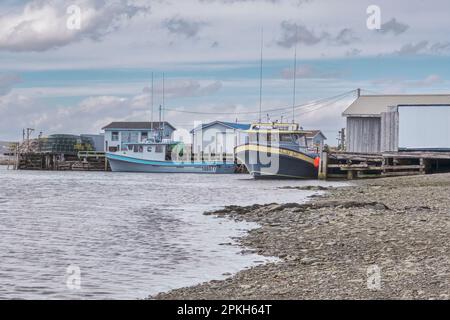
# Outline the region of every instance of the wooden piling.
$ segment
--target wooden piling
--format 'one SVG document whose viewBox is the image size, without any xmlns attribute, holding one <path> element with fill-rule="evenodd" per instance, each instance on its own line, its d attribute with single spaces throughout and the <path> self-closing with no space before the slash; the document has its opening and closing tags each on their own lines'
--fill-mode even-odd
<svg viewBox="0 0 450 320">
<path fill-rule="evenodd" d="M 328 152 L 324 151 L 321 154 L 318 171 L 318 179 L 321 180 L 325 180 L 327 179 L 328 163 Z"/>
</svg>

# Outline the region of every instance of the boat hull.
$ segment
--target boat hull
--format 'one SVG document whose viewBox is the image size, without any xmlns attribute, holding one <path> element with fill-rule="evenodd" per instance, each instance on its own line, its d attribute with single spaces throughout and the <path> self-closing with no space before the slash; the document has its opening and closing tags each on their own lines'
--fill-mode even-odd
<svg viewBox="0 0 450 320">
<path fill-rule="evenodd" d="M 270 147 L 255 145 L 244 145 L 236 148 L 237 157 L 240 162 L 244 163 L 249 173 L 256 179 L 317 179 L 318 175 L 318 170 L 315 165 L 315 161 L 316 155 L 312 155 L 297 151 L 274 147 Z"/>
<path fill-rule="evenodd" d="M 155 173 L 186 173 L 209 174 L 230 174 L 235 172 L 235 164 L 219 163 L 195 162 L 181 162 L 159 161 L 152 161 L 139 159 L 123 156 L 111 154 L 107 154 L 107 158 L 113 172 L 132 172 Z"/>
</svg>

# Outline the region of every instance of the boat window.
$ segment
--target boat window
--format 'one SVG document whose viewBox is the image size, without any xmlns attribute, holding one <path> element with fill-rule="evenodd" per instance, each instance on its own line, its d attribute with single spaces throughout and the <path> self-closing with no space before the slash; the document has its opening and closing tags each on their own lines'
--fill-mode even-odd
<svg viewBox="0 0 450 320">
<path fill-rule="evenodd" d="M 307 147 L 307 143 L 306 138 L 305 136 L 300 136 L 299 138 L 298 136 L 297 142 L 299 145 L 299 146 L 303 147 Z"/>
<path fill-rule="evenodd" d="M 148 147 L 147 148 L 147 152 L 152 152 L 152 147 L 150 146 Z"/>
<path fill-rule="evenodd" d="M 143 153 L 144 148 L 143 147 L 142 145 L 139 145 L 138 151 L 139 153 Z"/>
<path fill-rule="evenodd" d="M 155 148 L 155 152 L 158 153 L 163 153 L 164 151 L 164 146 L 162 145 L 156 145 Z"/>
<path fill-rule="evenodd" d="M 133 150 L 133 145 L 128 145 L 128 150 L 131 151 Z"/>
<path fill-rule="evenodd" d="M 280 141 L 283 142 L 292 142 L 292 138 L 290 134 L 283 134 L 281 135 L 280 136 Z"/>
<path fill-rule="evenodd" d="M 141 142 L 143 142 L 147 140 L 148 138 L 148 132 L 141 132 Z"/>
<path fill-rule="evenodd" d="M 133 152 L 137 153 L 139 149 L 138 146 L 139 145 L 133 145 Z"/>
</svg>

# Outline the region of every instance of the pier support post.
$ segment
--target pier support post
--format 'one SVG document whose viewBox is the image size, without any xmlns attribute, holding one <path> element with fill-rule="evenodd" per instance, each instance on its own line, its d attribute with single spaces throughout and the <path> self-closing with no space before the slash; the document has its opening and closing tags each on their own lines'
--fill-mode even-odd
<svg viewBox="0 0 450 320">
<path fill-rule="evenodd" d="M 421 175 L 425 174 L 425 162 L 424 158 L 420 158 L 419 162 L 420 164 L 420 174 L 423 174 Z"/>
<path fill-rule="evenodd" d="M 324 150 L 321 154 L 319 166 L 318 171 L 318 179 L 321 180 L 326 180 L 327 178 L 328 157 L 328 153 L 325 151 Z"/>
</svg>

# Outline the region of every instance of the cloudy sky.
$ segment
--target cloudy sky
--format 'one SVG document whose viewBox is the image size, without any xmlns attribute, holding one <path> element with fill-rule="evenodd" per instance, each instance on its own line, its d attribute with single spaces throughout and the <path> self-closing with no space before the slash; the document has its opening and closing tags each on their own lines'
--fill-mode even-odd
<svg viewBox="0 0 450 320">
<path fill-rule="evenodd" d="M 449 2 L 442 0 L 425 1 L 419 0 L 400 1 L 370 0 L 158 0 L 150 1 L 128 0 L 54 0 L 1 0 L 0 5 L 0 140 L 12 140 L 20 138 L 22 128 L 29 127 L 45 133 L 99 133 L 103 126 L 114 120 L 150 120 L 151 79 L 154 74 L 154 116 L 156 121 L 158 107 L 162 102 L 162 73 L 165 72 L 165 118 L 179 128 L 192 128 L 194 121 L 222 120 L 248 122 L 258 120 L 261 41 L 263 37 L 263 91 L 262 104 L 264 118 L 292 120 L 292 113 L 289 109 L 293 102 L 294 53 L 297 48 L 297 83 L 295 120 L 306 128 L 323 130 L 332 145 L 344 122 L 340 114 L 354 98 L 354 94 L 344 94 L 359 87 L 367 93 L 447 93 L 450 77 L 450 35 Z M 371 4 L 380 7 L 380 29 L 367 28 L 367 23 L 374 15 L 366 11 Z M 73 5 L 80 9 L 80 20 L 74 19 Z"/>
</svg>

